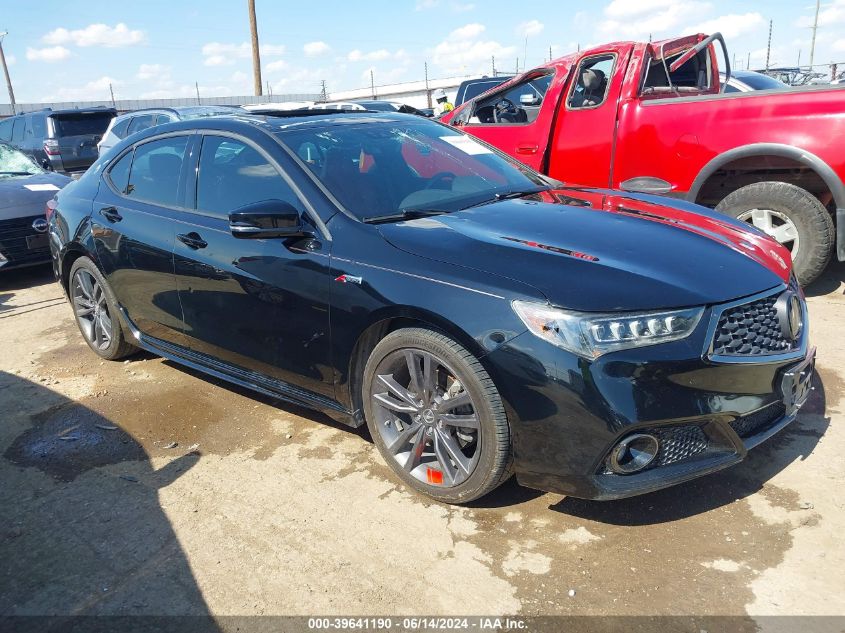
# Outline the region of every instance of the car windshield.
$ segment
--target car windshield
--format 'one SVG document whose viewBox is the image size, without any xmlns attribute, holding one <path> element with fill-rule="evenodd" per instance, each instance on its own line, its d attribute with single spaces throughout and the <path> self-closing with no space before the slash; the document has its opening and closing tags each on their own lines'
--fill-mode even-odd
<svg viewBox="0 0 845 633">
<path fill-rule="evenodd" d="M 0 143 L 0 178 L 41 174 L 44 170 L 39 167 L 33 160 L 23 153 L 4 143 Z"/>
<path fill-rule="evenodd" d="M 92 135 L 102 135 L 108 127 L 110 122 L 115 115 L 110 112 L 90 112 L 86 113 L 58 114 L 50 116 L 54 123 L 55 135 L 60 138 L 65 137 Z"/>
<path fill-rule="evenodd" d="M 416 211 L 452 212 L 489 201 L 548 188 L 548 181 L 535 172 L 472 138 L 440 124 L 408 116 L 408 120 L 356 121 L 348 118 L 333 126 L 292 126 L 277 133 L 278 138 L 297 155 L 312 173 L 347 210 L 362 220 L 393 216 Z"/>
</svg>

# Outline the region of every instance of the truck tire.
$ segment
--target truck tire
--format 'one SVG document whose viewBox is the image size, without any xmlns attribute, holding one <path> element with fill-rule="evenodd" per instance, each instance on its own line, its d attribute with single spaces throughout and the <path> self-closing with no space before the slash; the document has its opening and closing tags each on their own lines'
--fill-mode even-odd
<svg viewBox="0 0 845 633">
<path fill-rule="evenodd" d="M 716 206 L 716 210 L 754 225 L 774 238 L 791 251 L 794 271 L 800 285 L 805 286 L 812 282 L 823 272 L 829 261 L 834 243 L 834 225 L 830 214 L 817 198 L 807 191 L 793 184 L 769 181 L 747 185 L 731 193 Z"/>
</svg>

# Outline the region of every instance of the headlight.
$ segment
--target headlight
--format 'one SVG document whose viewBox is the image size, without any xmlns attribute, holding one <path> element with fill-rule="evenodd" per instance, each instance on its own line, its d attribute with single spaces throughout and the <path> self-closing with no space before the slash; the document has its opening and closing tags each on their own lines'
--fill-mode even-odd
<svg viewBox="0 0 845 633">
<path fill-rule="evenodd" d="M 584 357 L 592 359 L 609 352 L 669 342 L 687 337 L 696 327 L 703 313 L 703 308 L 641 313 L 589 313 L 565 311 L 547 305 L 515 300 L 512 304 L 515 312 L 533 334 L 551 343 Z"/>
</svg>

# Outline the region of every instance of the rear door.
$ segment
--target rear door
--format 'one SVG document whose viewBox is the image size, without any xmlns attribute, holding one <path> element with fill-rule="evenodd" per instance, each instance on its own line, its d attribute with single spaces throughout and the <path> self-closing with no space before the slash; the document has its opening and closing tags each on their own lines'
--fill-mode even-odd
<svg viewBox="0 0 845 633">
<path fill-rule="evenodd" d="M 65 171 L 85 171 L 98 157 L 97 143 L 101 140 L 110 122 L 114 115 L 114 111 L 81 111 L 56 113 L 49 116 L 52 132 L 51 137 L 57 141 L 59 154 Z"/>
<path fill-rule="evenodd" d="M 126 151 L 107 168 L 93 204 L 92 228 L 98 259 L 117 298 L 132 322 L 143 334 L 171 343 L 182 344 L 182 317 L 173 270 L 173 251 L 175 236 L 175 216 L 184 205 L 185 191 L 185 163 L 190 160 L 193 134 L 175 134 L 146 141 Z"/>
<path fill-rule="evenodd" d="M 560 66 L 528 72 L 517 84 L 511 84 L 472 104 L 472 110 L 452 120 L 452 124 L 463 124 L 463 130 L 495 146 L 533 168 L 542 171 L 546 157 L 551 129 L 562 90 L 568 73 Z"/>
</svg>

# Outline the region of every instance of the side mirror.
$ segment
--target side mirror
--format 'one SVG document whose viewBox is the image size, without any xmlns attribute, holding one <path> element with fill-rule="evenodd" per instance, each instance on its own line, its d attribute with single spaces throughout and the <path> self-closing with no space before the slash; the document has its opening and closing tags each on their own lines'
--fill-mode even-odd
<svg viewBox="0 0 845 633">
<path fill-rule="evenodd" d="M 313 236 L 313 231 L 303 221 L 300 213 L 294 206 L 285 201 L 273 199 L 259 202 L 244 206 L 229 215 L 230 230 L 236 238 L 255 238 L 259 239 L 291 237 L 304 237 Z"/>
<path fill-rule="evenodd" d="M 538 105 L 540 101 L 539 97 L 536 94 L 527 93 L 521 94 L 519 100 L 521 105 L 526 105 L 531 106 Z"/>
</svg>

